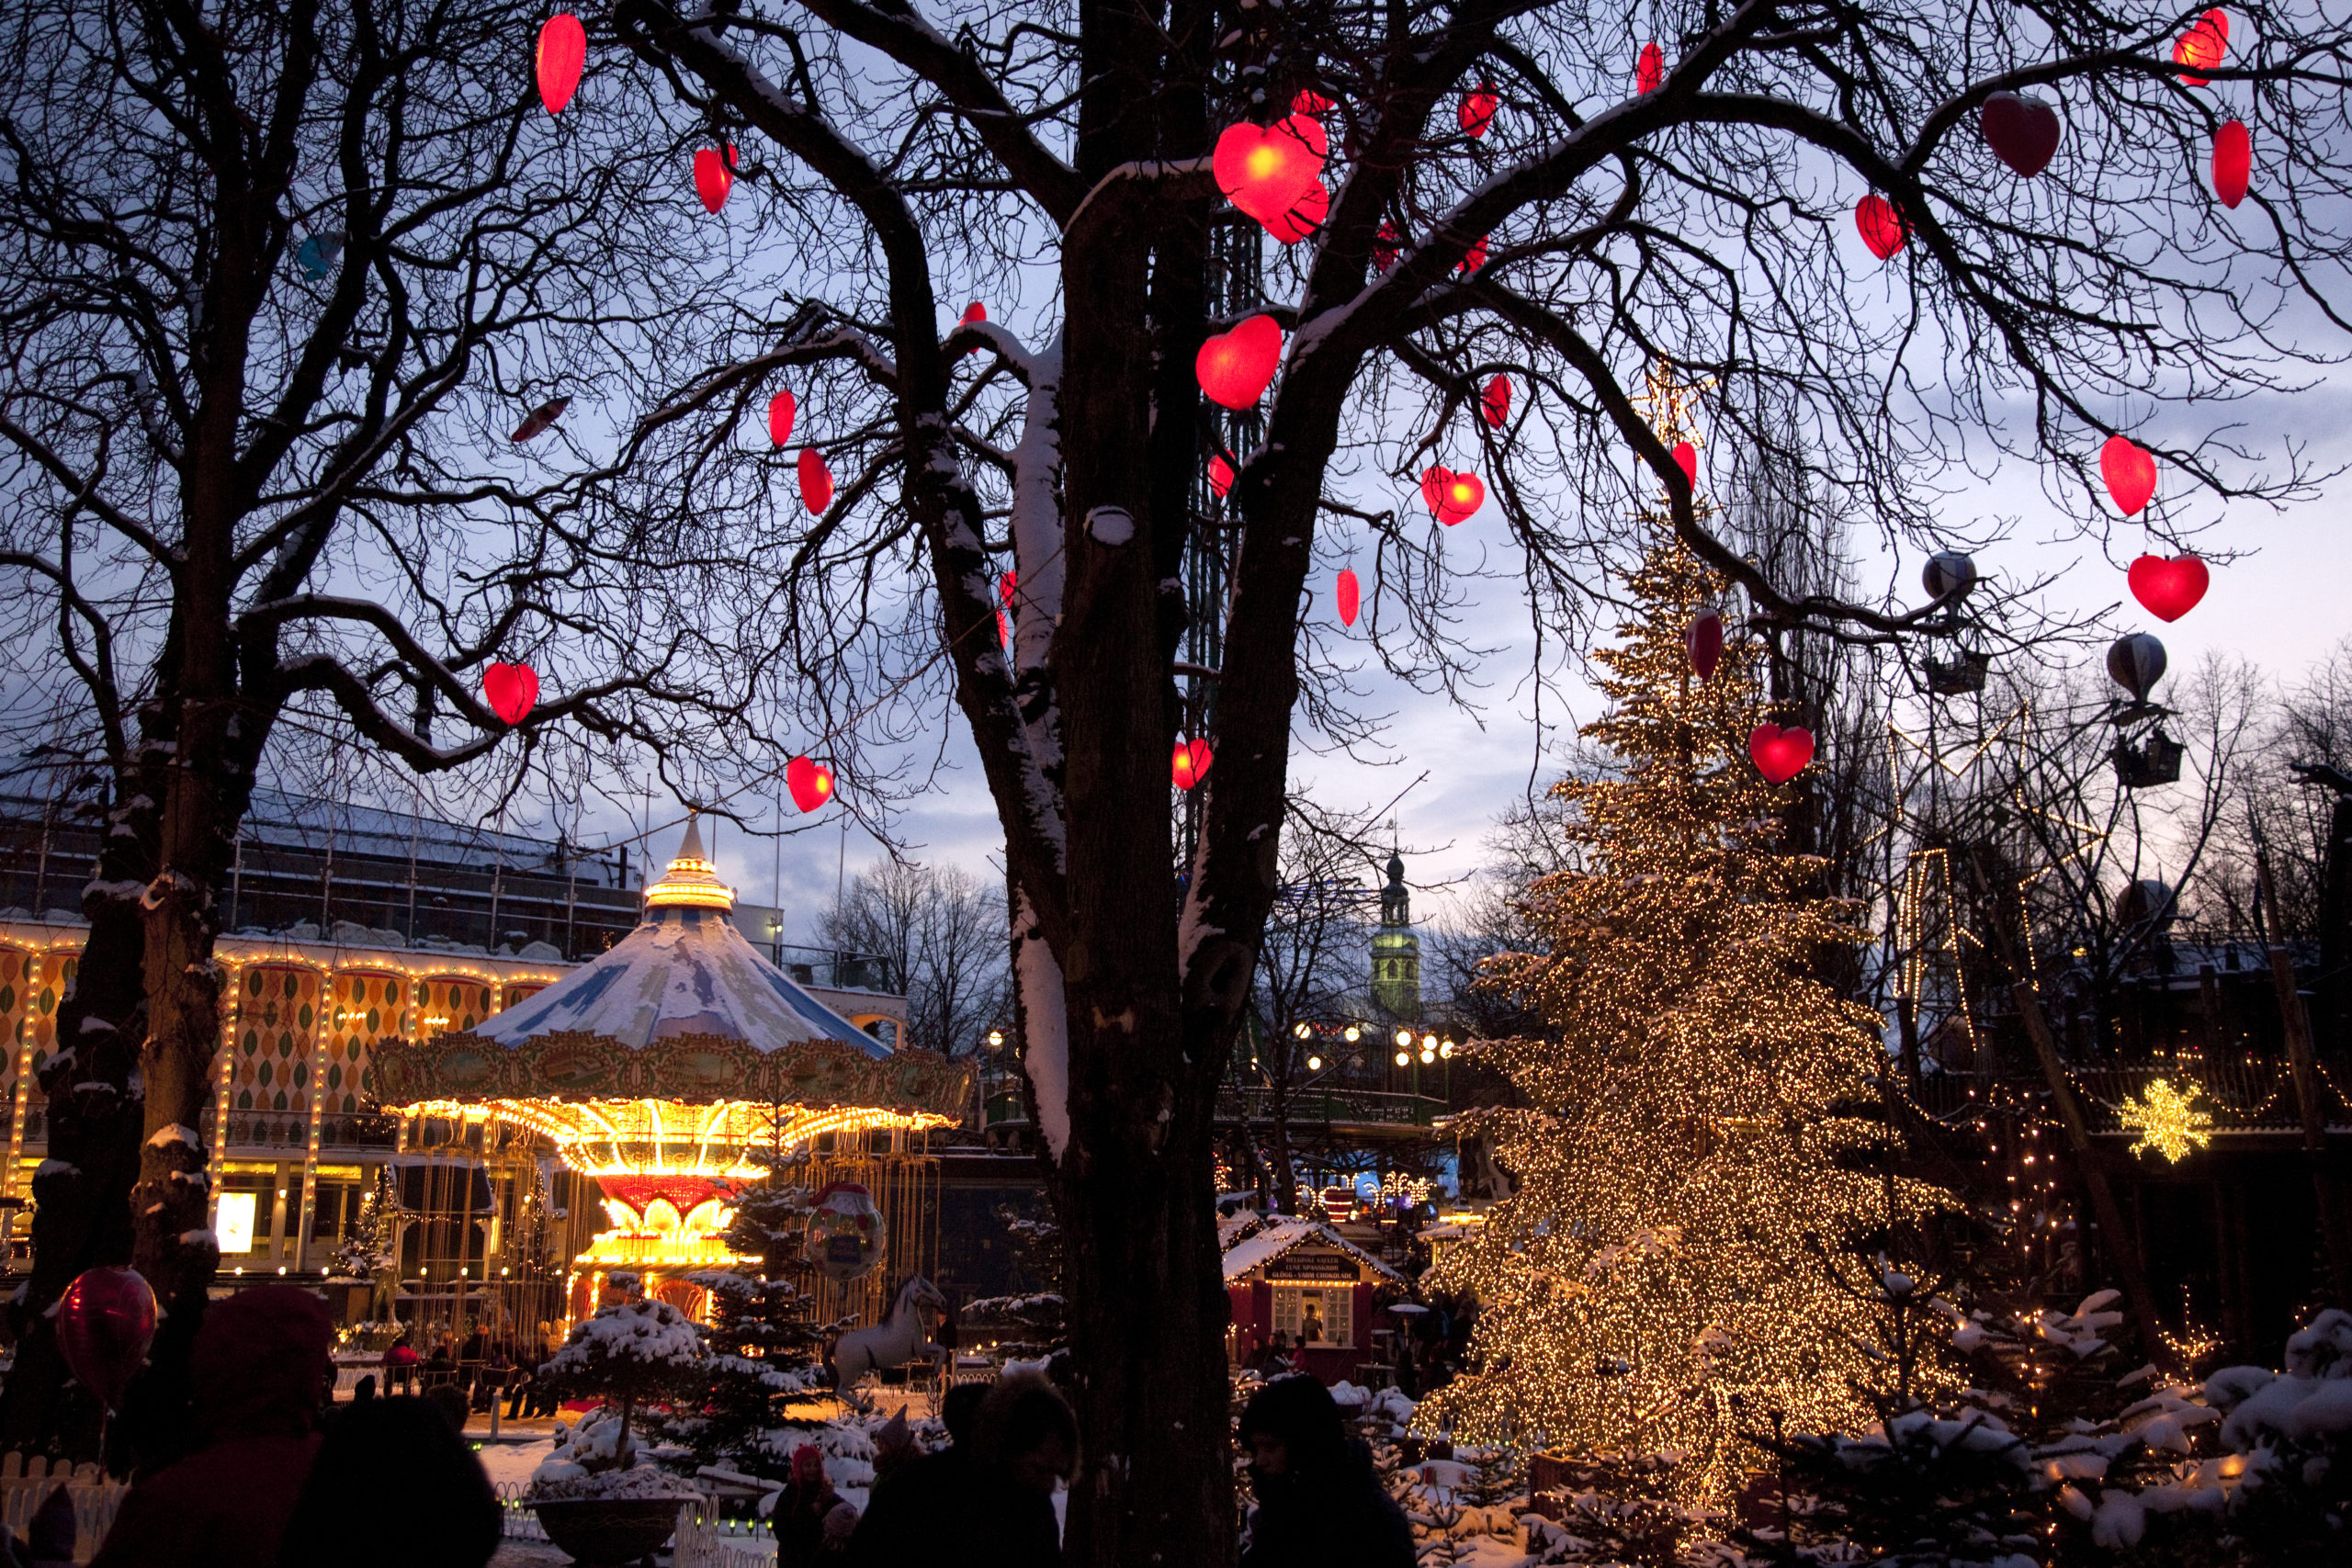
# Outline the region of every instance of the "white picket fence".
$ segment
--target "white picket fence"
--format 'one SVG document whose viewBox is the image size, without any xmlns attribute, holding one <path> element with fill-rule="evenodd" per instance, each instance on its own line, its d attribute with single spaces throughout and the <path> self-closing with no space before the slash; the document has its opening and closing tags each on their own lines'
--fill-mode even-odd
<svg viewBox="0 0 2352 1568">
<path fill-rule="evenodd" d="M 682 1508 L 679 1526 L 671 1544 L 672 1568 L 752 1568 L 777 1561 L 777 1548 L 772 1527 L 764 1521 L 718 1518 L 709 1515 L 701 1506 L 690 1503 Z"/>
<path fill-rule="evenodd" d="M 85 1462 L 77 1466 L 11 1451 L 0 1456 L 0 1525 L 19 1537 L 26 1535 L 34 1515 L 61 1483 L 66 1487 L 74 1504 L 76 1518 L 74 1562 L 88 1563 L 113 1524 L 129 1483 L 106 1479 L 96 1463 Z"/>
</svg>

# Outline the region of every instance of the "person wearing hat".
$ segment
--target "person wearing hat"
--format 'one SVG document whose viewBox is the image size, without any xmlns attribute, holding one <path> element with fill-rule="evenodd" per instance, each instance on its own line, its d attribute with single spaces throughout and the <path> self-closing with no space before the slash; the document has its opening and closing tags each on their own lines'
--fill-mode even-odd
<svg viewBox="0 0 2352 1568">
<path fill-rule="evenodd" d="M 1416 1559 L 1410 1527 L 1401 1509 L 1380 1484 L 1364 1443 L 1345 1436 L 1338 1406 L 1321 1382 L 1303 1373 L 1269 1382 L 1251 1398 L 1241 1417 L 1238 1439 L 1247 1455 L 1256 1506 L 1250 1517 L 1239 1568 L 1413 1568 Z"/>
</svg>

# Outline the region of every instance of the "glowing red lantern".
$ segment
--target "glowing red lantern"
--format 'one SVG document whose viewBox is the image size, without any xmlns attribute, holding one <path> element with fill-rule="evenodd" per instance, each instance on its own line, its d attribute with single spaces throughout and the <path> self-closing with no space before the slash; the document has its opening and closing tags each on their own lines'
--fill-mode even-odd
<svg viewBox="0 0 2352 1568">
<path fill-rule="evenodd" d="M 1196 377 L 1204 393 L 1219 405 L 1238 410 L 1254 406 L 1271 383 L 1279 363 L 1283 341 L 1282 331 L 1272 316 L 1261 314 L 1246 320 L 1225 333 L 1213 335 L 1204 341 L 1196 356 Z"/>
<path fill-rule="evenodd" d="M 982 323 L 988 320 L 984 304 L 976 300 L 967 305 L 961 317 L 961 323 L 967 325 Z"/>
<path fill-rule="evenodd" d="M 1673 459 L 1695 490 L 1698 479 L 1698 457 L 1693 445 L 1688 442 L 1677 444 L 1672 453 Z"/>
<path fill-rule="evenodd" d="M 2101 449 L 2100 466 L 2102 476 L 2114 503 L 2124 516 L 2135 515 L 2150 502 L 2156 489 L 2157 468 L 2154 456 L 2120 434 L 2109 437 Z"/>
<path fill-rule="evenodd" d="M 781 447 L 787 444 L 797 415 L 797 401 L 790 389 L 782 389 L 772 397 L 768 410 L 768 426 L 775 446 Z"/>
<path fill-rule="evenodd" d="M 1474 514 L 1483 506 L 1486 493 L 1484 484 L 1475 473 L 1453 471 L 1438 465 L 1426 471 L 1422 483 L 1423 497 L 1438 521 L 1445 526 L 1453 526 Z"/>
<path fill-rule="evenodd" d="M 1489 236 L 1482 236 L 1466 253 L 1455 268 L 1457 275 L 1465 277 L 1474 274 L 1482 267 L 1487 258 Z"/>
<path fill-rule="evenodd" d="M 1234 206 L 1270 228 L 1303 198 L 1318 181 L 1325 164 L 1328 139 L 1319 124 L 1312 118 L 1295 115 L 1267 128 L 1242 121 L 1227 128 L 1220 136 L 1211 161 L 1217 186 Z"/>
<path fill-rule="evenodd" d="M 528 441 L 550 428 L 566 410 L 571 400 L 567 395 L 548 400 L 534 409 L 511 434 L 510 441 L 518 445 Z"/>
<path fill-rule="evenodd" d="M 157 1321 L 154 1293 L 141 1275 L 128 1267 L 98 1267 L 83 1272 L 67 1286 L 55 1309 L 55 1333 L 60 1352 L 73 1376 L 99 1397 L 108 1410 L 119 1410 L 130 1383 L 143 1367 Z"/>
<path fill-rule="evenodd" d="M 2031 178 L 2047 167 L 2060 141 L 2063 128 L 2056 108 L 2042 100 L 2012 92 L 1991 94 L 1980 110 L 1980 127 L 1988 145 L 1999 159 L 2021 176 Z"/>
<path fill-rule="evenodd" d="M 730 146 L 727 154 L 709 148 L 699 149 L 695 153 L 693 163 L 694 184 L 697 195 L 707 212 L 716 215 L 726 202 L 734 178 Z"/>
<path fill-rule="evenodd" d="M 1351 626 L 1358 616 L 1360 606 L 1360 585 L 1356 575 L 1351 569 L 1343 569 L 1338 575 L 1336 592 L 1338 612 L 1343 626 Z"/>
<path fill-rule="evenodd" d="M 1784 784 L 1797 775 L 1813 759 L 1815 742 L 1810 731 L 1801 727 L 1783 728 L 1770 723 L 1756 726 L 1749 738 L 1749 754 L 1759 772 L 1771 784 Z"/>
<path fill-rule="evenodd" d="M 797 461 L 797 479 L 804 504 L 810 513 L 821 515 L 830 504 L 834 493 L 834 481 L 820 453 L 814 446 L 804 446 Z"/>
<path fill-rule="evenodd" d="M 1636 95 L 1646 95 L 1662 85 L 1666 75 L 1665 59 L 1660 45 L 1654 40 L 1645 44 L 1638 56 L 1635 75 Z"/>
<path fill-rule="evenodd" d="M 1464 96 L 1457 117 L 1462 130 L 1472 138 L 1482 138 L 1488 130 L 1499 107 L 1499 99 L 1491 83 L 1483 83 L 1474 91 Z"/>
<path fill-rule="evenodd" d="M 1324 186 L 1319 182 L 1310 187 L 1295 204 L 1277 220 L 1264 225 L 1270 234 L 1285 245 L 1295 243 L 1309 237 L 1318 230 L 1329 209 L 1329 197 Z"/>
<path fill-rule="evenodd" d="M 797 809 L 803 814 L 808 814 L 820 808 L 831 795 L 835 787 L 835 774 L 827 767 L 803 756 L 792 759 L 786 768 L 786 784 Z"/>
<path fill-rule="evenodd" d="M 1196 739 L 1187 742 L 1180 738 L 1176 743 L 1171 761 L 1171 776 L 1176 788 L 1188 792 L 1204 779 L 1213 761 L 1211 748 L 1205 739 Z"/>
<path fill-rule="evenodd" d="M 1377 231 L 1372 250 L 1372 258 L 1375 271 L 1384 274 L 1394 268 L 1398 257 L 1401 237 L 1391 222 L 1384 221 Z"/>
<path fill-rule="evenodd" d="M 551 115 L 560 114 L 574 96 L 584 65 L 585 41 L 583 25 L 571 13 L 559 13 L 547 20 L 538 33 L 535 68 L 537 87 L 546 109 Z"/>
<path fill-rule="evenodd" d="M 2251 150 L 2249 128 L 2234 118 L 2219 127 L 2213 137 L 2211 159 L 2211 176 L 2215 197 L 2226 207 L 2234 209 L 2247 195 L 2250 178 Z"/>
<path fill-rule="evenodd" d="M 2175 63 L 2189 66 L 2197 71 L 2208 71 L 2220 65 L 2226 55 L 2230 22 L 2227 14 L 2220 8 L 2210 9 L 2177 41 L 2172 57 Z M 2205 76 L 2184 72 L 2179 78 L 2183 84 L 2191 86 L 2204 86 L 2210 79 Z"/>
<path fill-rule="evenodd" d="M 1212 455 L 1208 466 L 1209 483 L 1215 494 L 1221 497 L 1228 493 L 1235 478 L 1235 471 L 1229 462 L 1221 455 Z"/>
<path fill-rule="evenodd" d="M 2210 573 L 2205 562 L 2192 553 L 2168 558 L 2144 553 L 2130 565 L 2127 579 L 2132 593 L 2152 615 L 2167 623 L 2177 621 L 2200 602 L 2210 587 Z"/>
<path fill-rule="evenodd" d="M 1701 610 L 1694 617 L 1686 634 L 1686 647 L 1692 670 L 1702 682 L 1709 681 L 1719 665 L 1724 640 L 1724 626 L 1719 612 L 1710 608 Z"/>
<path fill-rule="evenodd" d="M 486 668 L 482 679 L 482 689 L 485 699 L 502 720 L 511 727 L 519 725 L 535 706 L 539 692 L 539 682 L 535 671 L 527 664 L 494 662 Z"/>
<path fill-rule="evenodd" d="M 1854 215 L 1857 228 L 1865 244 L 1877 258 L 1883 261 L 1890 258 L 1903 248 L 1907 237 L 1907 227 L 1900 212 L 1893 204 L 1875 194 L 1865 196 L 1857 205 Z"/>
<path fill-rule="evenodd" d="M 1310 87 L 1301 89 L 1295 96 L 1291 108 L 1292 115 L 1318 118 L 1332 112 L 1336 106 L 1334 101 Z"/>
<path fill-rule="evenodd" d="M 1507 376 L 1498 374 L 1491 378 L 1480 395 L 1480 414 L 1489 427 L 1500 427 L 1508 418 L 1513 392 L 1512 384 Z"/>
<path fill-rule="evenodd" d="M 996 613 L 1000 644 L 1009 643 L 1012 636 L 1012 626 L 1007 612 L 1012 608 L 1017 589 L 1017 571 L 1009 570 L 1001 575 L 999 587 L 1000 607 Z"/>
</svg>

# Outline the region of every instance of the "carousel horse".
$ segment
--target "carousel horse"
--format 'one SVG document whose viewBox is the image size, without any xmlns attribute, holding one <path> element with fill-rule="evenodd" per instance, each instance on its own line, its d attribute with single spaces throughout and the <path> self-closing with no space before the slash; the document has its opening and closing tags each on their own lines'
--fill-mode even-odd
<svg viewBox="0 0 2352 1568">
<path fill-rule="evenodd" d="M 946 1352 L 926 1339 L 921 1314 L 924 1307 L 944 1314 L 949 1303 L 923 1276 L 911 1275 L 901 1287 L 880 1325 L 842 1334 L 834 1345 L 831 1360 L 835 1390 L 843 1396 L 870 1371 L 904 1367 L 916 1359 L 940 1360 Z"/>
</svg>

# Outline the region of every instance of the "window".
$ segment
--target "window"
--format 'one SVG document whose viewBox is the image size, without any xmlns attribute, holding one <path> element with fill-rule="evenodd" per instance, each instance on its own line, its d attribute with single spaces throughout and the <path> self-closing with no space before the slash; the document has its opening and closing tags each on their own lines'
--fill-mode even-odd
<svg viewBox="0 0 2352 1568">
<path fill-rule="evenodd" d="M 257 1194 L 252 1191 L 235 1192 L 221 1192 L 217 1205 L 214 1228 L 220 1250 L 224 1254 L 244 1254 L 254 1250 Z"/>
<path fill-rule="evenodd" d="M 1309 1285 L 1275 1285 L 1273 1289 L 1273 1326 L 1286 1335 L 1292 1343 L 1347 1349 L 1352 1346 L 1352 1286 L 1343 1283 Z"/>
</svg>

